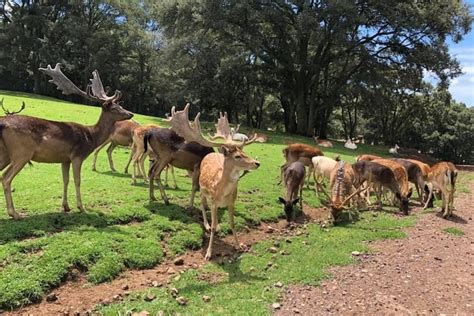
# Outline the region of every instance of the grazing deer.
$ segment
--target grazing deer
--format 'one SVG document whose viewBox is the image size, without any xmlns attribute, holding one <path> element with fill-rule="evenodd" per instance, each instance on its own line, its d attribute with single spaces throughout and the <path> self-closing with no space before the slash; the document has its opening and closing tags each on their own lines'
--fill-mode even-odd
<svg viewBox="0 0 474 316">
<path fill-rule="evenodd" d="M 394 161 L 386 159 L 376 159 L 372 161 L 374 162 L 390 168 L 394 174 L 399 186 L 400 194 L 394 196 L 400 201 L 400 208 L 402 212 L 407 216 L 409 212 L 409 199 L 412 193 L 412 189 L 409 186 L 408 179 L 408 175 L 404 167 L 400 164 Z"/>
<path fill-rule="evenodd" d="M 433 196 L 433 191 L 435 188 L 441 191 L 442 195 L 442 206 L 443 218 L 447 218 L 452 215 L 456 180 L 458 172 L 454 165 L 449 162 L 439 162 L 431 167 L 427 178 L 428 196 L 424 209 L 426 209 Z"/>
<path fill-rule="evenodd" d="M 102 111 L 97 123 L 92 126 L 87 126 L 76 123 L 59 122 L 21 115 L 8 115 L 0 119 L 0 170 L 6 169 L 3 174 L 2 182 L 4 190 L 8 214 L 15 219 L 21 218 L 15 210 L 11 193 L 11 185 L 12 181 L 25 165 L 31 161 L 50 163 L 61 163 L 64 184 L 62 208 L 66 212 L 70 210 L 67 199 L 67 190 L 69 179 L 69 171 L 72 164 L 76 192 L 77 206 L 81 211 L 85 211 L 82 202 L 80 188 L 82 163 L 95 149 L 109 138 L 116 121 L 129 119 L 133 117 L 132 113 L 122 108 L 117 102 L 122 94 L 117 90 L 113 96 L 106 96 L 98 71 L 94 71 L 91 82 L 84 91 L 75 86 L 62 72 L 58 63 L 54 68 L 48 67 L 39 69 L 52 78 L 50 82 L 54 83 L 61 92 L 66 95 L 75 94 L 102 104 Z"/>
<path fill-rule="evenodd" d="M 130 147 L 133 143 L 133 133 L 136 128 L 140 126 L 140 124 L 132 120 L 126 120 L 122 121 L 119 121 L 114 124 L 114 128 L 108 140 L 107 140 L 100 146 L 94 151 L 92 167 L 92 171 L 97 171 L 96 166 L 96 162 L 99 151 L 108 144 L 110 144 L 106 151 L 107 153 L 109 164 L 111 171 L 116 172 L 113 161 L 112 156 L 114 149 L 118 146 Z M 124 173 L 128 173 L 128 169 L 132 159 L 133 155 L 133 149 L 130 154 L 129 159 L 125 167 Z"/>
<path fill-rule="evenodd" d="M 234 226 L 234 219 L 235 201 L 237 197 L 237 188 L 241 172 L 256 169 L 260 166 L 260 163 L 243 152 L 242 147 L 255 141 L 255 135 L 247 142 L 237 142 L 232 140 L 232 136 L 226 118 L 221 117 L 218 122 L 225 130 L 224 136 L 225 142 L 221 143 L 212 142 L 204 138 L 202 134 L 199 120 L 200 112 L 196 117 L 193 123 L 190 124 L 188 117 L 189 103 L 183 111 L 176 112 L 173 107 L 170 122 L 173 130 L 189 142 L 195 142 L 206 147 L 221 147 L 221 153 L 211 153 L 205 156 L 202 160 L 198 178 L 200 187 L 201 197 L 201 207 L 206 230 L 210 229 L 211 233 L 209 244 L 206 254 L 205 259 L 208 260 L 212 257 L 212 248 L 215 234 L 217 229 L 218 221 L 217 212 L 219 207 L 227 207 L 229 214 L 229 220 L 235 243 L 238 248 L 240 246 Z M 211 208 L 211 227 L 207 220 L 206 211 L 207 207 Z"/>
<path fill-rule="evenodd" d="M 424 196 L 425 178 L 421 169 L 419 165 L 406 159 L 398 158 L 393 158 L 389 159 L 401 164 L 407 172 L 409 182 L 414 184 L 420 201 L 421 205 L 424 205 Z"/>
<path fill-rule="evenodd" d="M 286 190 L 286 198 L 280 197 L 279 200 L 284 206 L 284 211 L 286 216 L 287 222 L 291 222 L 293 215 L 293 208 L 299 201 L 300 205 L 300 208 L 303 209 L 302 200 L 302 193 L 304 184 L 305 176 L 305 167 L 303 163 L 297 161 L 290 164 L 286 169 L 284 173 L 284 182 Z"/>
<path fill-rule="evenodd" d="M 331 209 L 331 213 L 332 221 L 336 221 L 338 216 L 343 209 L 347 209 L 346 204 L 351 201 L 352 198 L 358 194 L 368 189 L 368 187 L 364 188 L 361 185 L 357 190 L 354 185 L 356 180 L 354 171 L 350 165 L 343 161 L 339 161 L 335 168 L 331 171 L 330 178 L 331 204 L 330 202 Z M 349 211 L 349 217 L 351 218 L 351 214 Z"/>
<path fill-rule="evenodd" d="M 308 188 L 309 186 L 309 178 L 312 173 L 312 169 L 313 167 L 311 159 L 316 156 L 324 156 L 323 152 L 319 148 L 304 144 L 300 143 L 293 143 L 284 148 L 282 152 L 286 162 L 280 167 L 281 171 L 279 185 L 282 181 L 284 172 L 287 166 L 293 162 L 298 161 L 302 162 L 309 169 L 308 174 Z"/>
<path fill-rule="evenodd" d="M 319 136 L 314 136 L 313 138 L 318 146 L 328 148 L 333 148 L 333 143 L 326 139 L 319 139 Z"/>
</svg>

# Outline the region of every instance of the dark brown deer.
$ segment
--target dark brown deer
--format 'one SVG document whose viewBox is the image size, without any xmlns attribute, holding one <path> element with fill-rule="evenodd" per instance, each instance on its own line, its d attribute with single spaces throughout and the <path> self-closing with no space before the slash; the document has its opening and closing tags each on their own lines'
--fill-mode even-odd
<svg viewBox="0 0 474 316">
<path fill-rule="evenodd" d="M 309 178 L 312 173 L 313 166 L 312 162 L 312 158 L 316 156 L 324 156 L 323 152 L 319 148 L 304 144 L 300 143 L 293 143 L 284 148 L 282 152 L 286 162 L 280 167 L 281 171 L 279 185 L 283 179 L 283 175 L 286 167 L 293 162 L 298 161 L 302 162 L 309 169 L 308 174 L 308 189 L 309 187 Z"/>
<path fill-rule="evenodd" d="M 302 193 L 304 184 L 305 176 L 305 167 L 303 163 L 297 161 L 290 164 L 286 169 L 284 173 L 284 183 L 286 190 L 286 198 L 280 197 L 279 200 L 284 206 L 284 211 L 286 216 L 287 222 L 291 222 L 293 218 L 293 208 L 299 201 L 301 210 L 302 208 Z"/>
<path fill-rule="evenodd" d="M 13 179 L 24 166 L 31 161 L 49 163 L 61 163 L 64 184 L 62 208 L 66 212 L 70 210 L 67 199 L 67 190 L 69 179 L 69 171 L 72 164 L 76 192 L 77 206 L 81 211 L 85 211 L 82 202 L 80 188 L 82 163 L 95 149 L 109 138 L 115 122 L 133 117 L 132 113 L 122 108 L 118 103 L 121 94 L 118 90 L 111 96 L 106 95 L 98 72 L 94 70 L 91 82 L 84 91 L 75 86 L 62 72 L 58 63 L 54 68 L 48 67 L 39 69 L 52 78 L 50 82 L 56 84 L 58 89 L 65 95 L 75 94 L 102 104 L 102 111 L 97 123 L 92 127 L 70 122 L 59 122 L 21 115 L 8 115 L 0 119 L 0 170 L 6 169 L 3 174 L 2 182 L 4 190 L 8 214 L 15 219 L 22 217 L 15 210 L 11 193 L 11 184 Z"/>
</svg>

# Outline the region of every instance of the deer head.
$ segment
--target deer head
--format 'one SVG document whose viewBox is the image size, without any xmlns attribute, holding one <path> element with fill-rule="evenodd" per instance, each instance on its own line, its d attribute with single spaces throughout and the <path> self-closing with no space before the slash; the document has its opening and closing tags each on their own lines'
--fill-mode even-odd
<svg viewBox="0 0 474 316">
<path fill-rule="evenodd" d="M 257 169 L 260 163 L 243 152 L 243 147 L 256 141 L 258 141 L 256 135 L 247 141 L 240 142 L 232 140 L 229 124 L 226 116 L 221 113 L 216 128 L 217 131 L 213 138 L 223 138 L 224 142 L 217 142 L 208 140 L 203 136 L 199 119 L 200 113 L 197 114 L 193 122 L 188 121 L 189 104 L 188 103 L 182 111 L 176 111 L 174 106 L 171 111 L 171 116 L 168 120 L 171 125 L 171 129 L 186 140 L 188 142 L 196 142 L 203 146 L 210 147 L 221 147 L 221 152 L 224 156 L 226 161 L 233 161 L 236 169 L 243 170 Z"/>
<path fill-rule="evenodd" d="M 126 110 L 121 107 L 118 102 L 122 95 L 120 91 L 116 90 L 112 96 L 107 96 L 103 87 L 98 71 L 94 70 L 92 74 L 92 78 L 84 91 L 79 88 L 68 78 L 62 73 L 58 62 L 54 68 L 49 65 L 45 68 L 39 68 L 40 71 L 51 77 L 50 82 L 55 84 L 58 90 L 61 90 L 63 95 L 78 95 L 91 101 L 101 103 L 103 113 L 114 121 L 117 121 L 129 119 L 133 117 L 133 113 Z"/>
</svg>

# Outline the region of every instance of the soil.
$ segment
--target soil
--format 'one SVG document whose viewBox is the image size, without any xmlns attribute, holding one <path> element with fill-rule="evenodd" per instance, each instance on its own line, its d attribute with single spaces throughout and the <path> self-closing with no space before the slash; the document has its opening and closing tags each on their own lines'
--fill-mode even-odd
<svg viewBox="0 0 474 316">
<path fill-rule="evenodd" d="M 358 259 L 358 264 L 330 269 L 334 278 L 322 282 L 319 287 L 296 285 L 287 288 L 276 315 L 292 315 L 296 314 L 307 315 L 416 315 L 421 314 L 474 315 L 474 223 L 473 218 L 474 194 L 462 194 L 455 199 L 455 216 L 447 220 L 434 213 L 422 214 L 415 227 L 406 229 L 407 239 L 377 241 L 370 244 L 373 254 L 352 254 Z M 448 227 L 456 227 L 464 232 L 465 236 L 456 236 L 442 231 Z M 469 185 L 470 192 L 474 192 L 474 182 Z M 419 208 L 414 212 L 422 212 Z"/>
</svg>

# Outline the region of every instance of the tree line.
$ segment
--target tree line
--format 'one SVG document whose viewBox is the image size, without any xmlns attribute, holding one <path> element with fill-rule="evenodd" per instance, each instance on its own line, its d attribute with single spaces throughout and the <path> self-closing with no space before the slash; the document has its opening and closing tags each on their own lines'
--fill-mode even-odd
<svg viewBox="0 0 474 316">
<path fill-rule="evenodd" d="M 204 119 L 213 119 L 219 110 L 227 111 L 231 121 L 255 128 L 271 128 L 308 136 L 352 138 L 362 135 L 370 142 L 416 148 L 441 158 L 468 163 L 474 162 L 474 110 L 451 99 L 448 89 L 450 81 L 462 72 L 458 62 L 448 51 L 447 40 L 458 42 L 470 31 L 473 18 L 466 3 L 455 0 L 420 1 L 416 0 L 393 1 L 351 0 L 205 0 L 195 1 L 107 0 L 9 0 L 0 2 L 0 88 L 62 97 L 42 77 L 37 69 L 50 63 L 61 62 L 65 71 L 72 80 L 86 85 L 92 70 L 99 69 L 103 81 L 112 89 L 121 89 L 126 108 L 139 113 L 164 116 L 173 105 L 192 101 L 194 111 L 202 111 Z M 438 79 L 435 86 L 424 81 L 427 72 Z"/>
</svg>

